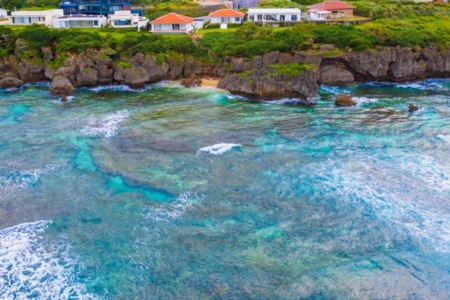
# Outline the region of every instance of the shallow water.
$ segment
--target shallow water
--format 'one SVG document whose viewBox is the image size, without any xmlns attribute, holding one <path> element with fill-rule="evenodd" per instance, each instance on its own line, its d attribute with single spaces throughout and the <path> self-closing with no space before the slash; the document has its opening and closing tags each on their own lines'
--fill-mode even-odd
<svg viewBox="0 0 450 300">
<path fill-rule="evenodd" d="M 79 90 L 69 102 L 63 103 L 49 95 L 47 84 L 29 85 L 21 89 L 0 91 L 0 299 L 103 299 L 375 299 L 447 299 L 450 290 L 450 80 L 427 80 L 409 84 L 370 83 L 345 87 L 322 87 L 317 106 L 306 107 L 287 100 L 251 102 L 212 88 L 186 89 L 172 83 L 155 84 L 138 91 L 121 86 Z M 350 94 L 359 104 L 350 108 L 336 108 L 332 101 L 339 93 Z M 410 102 L 421 108 L 413 114 L 407 111 Z"/>
</svg>

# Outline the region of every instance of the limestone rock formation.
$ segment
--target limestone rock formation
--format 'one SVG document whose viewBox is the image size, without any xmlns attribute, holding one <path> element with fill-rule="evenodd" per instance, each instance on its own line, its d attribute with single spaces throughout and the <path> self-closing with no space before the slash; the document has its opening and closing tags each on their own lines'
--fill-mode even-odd
<svg viewBox="0 0 450 300">
<path fill-rule="evenodd" d="M 4 77 L 4 78 L 0 80 L 0 87 L 7 88 L 14 88 L 22 86 L 24 83 L 25 82 L 15 77 Z"/>
<path fill-rule="evenodd" d="M 61 75 L 56 75 L 53 79 L 50 88 L 50 93 L 53 95 L 70 95 L 74 93 L 75 93 L 75 89 L 71 82 L 65 77 Z"/>
<path fill-rule="evenodd" d="M 408 108 L 409 112 L 413 112 L 418 110 L 420 108 L 416 105 L 411 103 L 412 104 L 409 104 Z"/>
<path fill-rule="evenodd" d="M 342 95 L 338 95 L 338 96 L 335 100 L 335 104 L 338 106 L 351 106 L 356 105 L 356 102 L 352 100 L 353 99 L 349 96 L 345 95 L 340 94 Z"/>
</svg>

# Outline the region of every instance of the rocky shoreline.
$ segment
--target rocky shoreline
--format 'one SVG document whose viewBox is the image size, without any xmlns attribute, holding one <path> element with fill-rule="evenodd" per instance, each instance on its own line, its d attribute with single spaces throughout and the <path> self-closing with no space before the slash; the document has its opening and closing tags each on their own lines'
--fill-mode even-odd
<svg viewBox="0 0 450 300">
<path fill-rule="evenodd" d="M 433 47 L 414 49 L 399 47 L 388 47 L 357 52 L 337 52 L 332 45 L 326 45 L 314 51 L 305 52 L 281 53 L 277 51 L 254 57 L 251 61 L 240 57 L 229 57 L 219 64 L 198 60 L 192 57 L 167 58 L 163 61 L 152 55 L 137 54 L 128 60 L 119 59 L 113 51 L 88 49 L 83 53 L 69 56 L 59 65 L 55 64 L 55 57 L 52 49 L 46 47 L 41 49 L 44 57 L 42 61 L 19 59 L 18 55 L 0 58 L 0 86 L 5 88 L 18 87 L 26 83 L 41 81 L 51 81 L 50 91 L 53 95 L 64 96 L 73 94 L 77 87 L 89 87 L 113 84 L 125 84 L 137 89 L 145 84 L 166 80 L 181 80 L 182 84 L 189 86 L 199 85 L 201 78 L 219 78 L 217 87 L 251 99 L 301 98 L 307 103 L 313 103 L 321 84 L 332 85 L 343 85 L 356 82 L 379 81 L 398 82 L 413 81 L 428 78 L 450 78 L 450 50 L 442 51 Z M 22 44 L 20 39 L 16 41 L 17 54 Z"/>
</svg>

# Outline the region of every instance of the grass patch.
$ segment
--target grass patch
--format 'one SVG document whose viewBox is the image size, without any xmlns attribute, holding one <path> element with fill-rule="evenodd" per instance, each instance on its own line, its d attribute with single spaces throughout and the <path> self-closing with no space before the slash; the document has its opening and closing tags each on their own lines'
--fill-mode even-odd
<svg viewBox="0 0 450 300">
<path fill-rule="evenodd" d="M 272 68 L 276 70 L 276 71 L 272 76 L 278 75 L 282 75 L 295 76 L 302 74 L 307 70 L 314 69 L 317 67 L 315 64 L 306 64 L 290 63 L 292 64 L 278 65 L 276 64 L 268 65 Z"/>
</svg>

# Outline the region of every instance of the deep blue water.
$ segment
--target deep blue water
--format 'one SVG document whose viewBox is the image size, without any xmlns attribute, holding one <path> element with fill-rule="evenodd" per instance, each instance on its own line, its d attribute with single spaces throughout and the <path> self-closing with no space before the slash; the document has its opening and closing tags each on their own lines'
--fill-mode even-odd
<svg viewBox="0 0 450 300">
<path fill-rule="evenodd" d="M 370 83 L 345 87 L 322 87 L 317 106 L 306 107 L 287 101 L 251 102 L 215 89 L 205 88 L 186 89 L 172 83 L 152 85 L 138 91 L 120 87 L 81 89 L 66 104 L 50 96 L 46 84 L 30 85 L 18 90 L 0 90 L 0 299 L 396 299 L 448 299 L 450 292 L 450 80 L 428 80 L 409 84 Z M 340 93 L 350 94 L 359 104 L 350 108 L 336 108 L 332 100 Z M 421 108 L 415 113 L 408 112 L 408 103 L 416 103 Z"/>
</svg>

